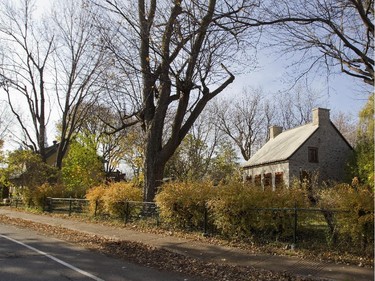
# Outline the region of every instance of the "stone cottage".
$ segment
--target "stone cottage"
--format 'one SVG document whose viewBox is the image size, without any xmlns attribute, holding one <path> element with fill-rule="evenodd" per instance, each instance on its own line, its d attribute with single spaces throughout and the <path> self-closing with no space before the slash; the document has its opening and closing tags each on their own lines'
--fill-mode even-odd
<svg viewBox="0 0 375 281">
<path fill-rule="evenodd" d="M 353 150 L 351 146 L 330 120 L 329 109 L 319 108 L 313 109 L 313 122 L 299 127 L 282 132 L 282 128 L 277 126 L 270 127 L 270 140 L 243 165 L 243 171 L 244 179 L 264 188 L 269 187 L 273 189 L 284 186 L 289 186 L 293 179 L 302 180 L 314 174 L 318 176 L 319 181 L 331 180 L 340 181 L 344 180 L 345 166 L 349 156 Z"/>
</svg>

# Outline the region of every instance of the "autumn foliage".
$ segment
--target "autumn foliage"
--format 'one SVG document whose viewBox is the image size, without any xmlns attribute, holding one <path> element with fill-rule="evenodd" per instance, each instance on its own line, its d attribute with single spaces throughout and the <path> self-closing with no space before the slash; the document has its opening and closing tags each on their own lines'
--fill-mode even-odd
<svg viewBox="0 0 375 281">
<path fill-rule="evenodd" d="M 366 186 L 352 186 L 345 184 L 341 184 L 331 188 L 320 191 L 319 207 L 326 209 L 333 209 L 345 211 L 346 212 L 339 212 L 335 215 L 337 235 L 344 239 L 351 240 L 362 248 L 367 248 L 370 244 L 374 242 L 374 192 Z"/>
<path fill-rule="evenodd" d="M 115 217 L 119 217 L 123 218 L 127 210 L 126 209 L 125 205 L 127 201 L 142 201 L 142 190 L 131 183 L 122 182 L 118 182 L 107 185 L 100 185 L 90 189 L 86 194 L 86 198 L 90 201 L 90 210 L 98 214 L 103 213 L 107 213 Z"/>
<path fill-rule="evenodd" d="M 155 198 L 160 211 L 161 220 L 175 228 L 202 229 L 204 220 L 212 226 L 215 232 L 231 239 L 260 239 L 268 237 L 275 237 L 280 241 L 289 241 L 293 238 L 296 220 L 298 217 L 298 233 L 303 240 L 303 235 L 312 235 L 311 230 L 316 231 L 323 228 L 319 237 L 324 243 L 330 241 L 329 245 L 336 246 L 331 243 L 347 243 L 351 245 L 358 245 L 358 249 L 368 249 L 373 245 L 374 211 L 374 196 L 373 191 L 364 187 L 339 184 L 332 187 L 318 188 L 314 195 L 318 202 L 313 206 L 308 197 L 309 194 L 304 186 L 299 186 L 274 190 L 270 189 L 266 190 L 234 182 L 216 186 L 209 182 L 199 183 L 175 183 L 166 184 Z M 339 238 L 333 241 L 332 236 Z M 330 226 L 334 231 L 328 231 Z"/>
<path fill-rule="evenodd" d="M 160 215 L 164 221 L 175 227 L 198 227 L 202 222 L 202 218 L 206 204 L 209 200 L 215 196 L 217 190 L 211 182 L 174 182 L 163 185 L 161 192 L 158 193 L 155 199 L 160 211 Z"/>
</svg>

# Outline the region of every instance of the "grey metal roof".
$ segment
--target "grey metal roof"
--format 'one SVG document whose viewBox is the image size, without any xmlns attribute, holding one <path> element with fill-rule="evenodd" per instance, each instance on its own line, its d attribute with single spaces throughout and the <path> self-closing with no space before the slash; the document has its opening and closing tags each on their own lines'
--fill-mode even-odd
<svg viewBox="0 0 375 281">
<path fill-rule="evenodd" d="M 266 144 L 251 157 L 247 162 L 243 164 L 243 167 L 255 166 L 275 162 L 287 160 L 318 128 L 318 125 L 313 125 L 313 122 L 305 125 L 288 130 L 281 133 L 274 138 L 269 140 Z"/>
</svg>

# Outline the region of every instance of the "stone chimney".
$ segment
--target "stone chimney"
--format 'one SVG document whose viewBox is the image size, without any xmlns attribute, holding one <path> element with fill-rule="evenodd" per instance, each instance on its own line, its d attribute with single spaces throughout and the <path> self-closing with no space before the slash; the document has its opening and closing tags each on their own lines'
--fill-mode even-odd
<svg viewBox="0 0 375 281">
<path fill-rule="evenodd" d="M 312 110 L 313 120 L 313 125 L 317 125 L 320 126 L 326 124 L 328 124 L 330 121 L 330 111 L 329 109 L 321 108 L 315 108 Z"/>
<path fill-rule="evenodd" d="M 282 132 L 283 128 L 279 126 L 272 126 L 269 128 L 270 138 L 271 139 L 273 139 L 274 138 Z"/>
</svg>

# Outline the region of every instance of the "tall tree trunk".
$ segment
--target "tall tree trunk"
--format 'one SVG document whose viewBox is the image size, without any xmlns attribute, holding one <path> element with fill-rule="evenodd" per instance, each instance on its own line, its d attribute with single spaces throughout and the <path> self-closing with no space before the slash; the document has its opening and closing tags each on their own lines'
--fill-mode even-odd
<svg viewBox="0 0 375 281">
<path fill-rule="evenodd" d="M 67 145 L 68 145 L 66 141 L 65 140 L 61 140 L 59 144 L 57 149 L 56 162 L 56 167 L 59 169 L 63 168 L 62 167 L 62 165 L 63 159 L 66 153 L 67 149 Z"/>
<path fill-rule="evenodd" d="M 322 210 L 322 212 L 323 214 L 328 227 L 328 232 L 330 243 L 332 243 L 332 245 L 336 245 L 337 244 L 338 236 L 336 225 L 333 212 L 329 210 Z"/>
<path fill-rule="evenodd" d="M 144 181 L 144 201 L 153 201 L 158 188 L 162 182 L 166 163 L 173 154 L 209 101 L 225 89 L 234 80 L 234 76 L 224 66 L 226 55 L 221 53 L 220 48 L 209 48 L 212 42 L 219 42 L 221 32 L 209 27 L 215 24 L 214 16 L 221 8 L 228 9 L 229 13 L 223 12 L 223 23 L 218 25 L 223 27 L 227 24 L 233 25 L 233 6 L 227 3 L 223 3 L 217 8 L 217 0 L 210 0 L 203 8 L 195 1 L 190 2 L 172 1 L 167 5 L 160 5 L 157 10 L 157 0 L 138 0 L 138 22 L 133 24 L 133 16 L 128 16 L 115 1 L 106 0 L 108 4 L 122 15 L 132 26 L 138 27 L 140 68 L 142 77 L 142 111 L 139 115 L 144 130 L 147 135 L 145 142 Z M 216 70 L 220 67 L 214 63 L 217 59 L 223 60 L 221 65 L 223 73 L 230 75 L 215 90 L 209 90 Z M 170 134 L 165 134 L 165 126 L 172 126 Z M 241 13 L 245 7 L 240 5 L 234 14 Z M 236 34 L 231 33 L 235 42 L 239 42 Z M 175 110 L 174 115 L 168 116 L 169 110 Z M 165 9 L 170 6 L 170 12 L 164 14 Z M 171 118 L 171 124 L 166 122 L 166 117 Z M 184 20 L 179 16 L 185 12 Z M 242 30 L 242 23 L 237 27 Z M 153 21 L 157 15 L 156 25 Z M 163 24 L 159 23 L 164 20 Z"/>
<path fill-rule="evenodd" d="M 144 193 L 143 202 L 152 202 L 154 199 L 157 192 L 158 188 L 161 184 L 163 179 L 165 163 L 161 163 L 161 161 L 158 161 L 158 153 L 147 153 L 145 158 L 144 167 Z"/>
</svg>

